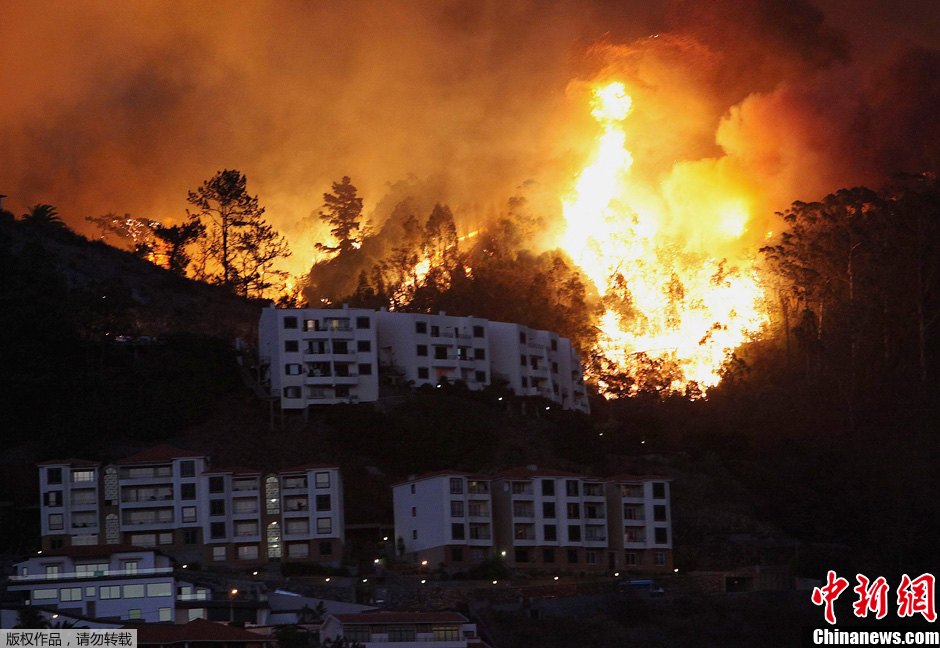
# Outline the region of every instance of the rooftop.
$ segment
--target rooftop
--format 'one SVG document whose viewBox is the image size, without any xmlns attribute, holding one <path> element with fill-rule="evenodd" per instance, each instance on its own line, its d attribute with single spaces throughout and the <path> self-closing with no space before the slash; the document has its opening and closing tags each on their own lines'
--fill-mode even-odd
<svg viewBox="0 0 940 648">
<path fill-rule="evenodd" d="M 189 451 L 177 448 L 167 445 L 159 445 L 120 460 L 115 463 L 120 464 L 145 464 L 172 461 L 170 460 L 181 458 L 195 458 L 206 457 L 205 453 Z"/>
<path fill-rule="evenodd" d="M 397 624 L 420 623 L 469 623 L 468 618 L 456 612 L 420 612 L 398 611 L 382 611 L 380 612 L 366 612 L 355 614 L 337 614 L 331 615 L 341 623 L 346 624 Z"/>
</svg>

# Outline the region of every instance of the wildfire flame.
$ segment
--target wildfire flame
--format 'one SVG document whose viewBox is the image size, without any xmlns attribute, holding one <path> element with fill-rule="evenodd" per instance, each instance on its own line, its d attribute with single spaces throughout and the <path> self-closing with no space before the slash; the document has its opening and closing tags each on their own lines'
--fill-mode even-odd
<svg viewBox="0 0 940 648">
<path fill-rule="evenodd" d="M 566 228 L 560 243 L 604 297 L 606 309 L 601 321 L 600 352 L 626 373 L 634 374 L 642 360 L 662 361 L 675 366 L 667 390 L 684 391 L 692 382 L 704 389 L 719 383 L 722 365 L 734 349 L 757 334 L 768 318 L 761 307 L 764 292 L 753 269 L 734 267 L 705 249 L 706 241 L 739 239 L 745 233 L 749 217 L 748 202 L 738 196 L 708 196 L 698 227 L 707 234 L 681 238 L 667 232 L 661 210 L 650 196 L 650 188 L 640 189 L 630 181 L 631 153 L 627 150 L 624 124 L 633 104 L 623 83 L 615 82 L 593 89 L 593 115 L 602 129 L 593 161 L 580 172 L 572 194 L 563 202 Z M 599 380 L 602 391 L 609 387 Z"/>
</svg>

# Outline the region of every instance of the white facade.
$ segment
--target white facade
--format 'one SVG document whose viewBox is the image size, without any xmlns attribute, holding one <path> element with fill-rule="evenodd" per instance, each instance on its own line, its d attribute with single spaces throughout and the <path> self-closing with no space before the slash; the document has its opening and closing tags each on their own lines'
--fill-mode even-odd
<svg viewBox="0 0 940 648">
<path fill-rule="evenodd" d="M 99 619 L 144 622 L 177 622 L 176 602 L 179 596 L 191 601 L 210 598 L 210 590 L 177 581 L 168 557 L 146 550 L 125 547 L 111 553 L 105 549 L 96 554 L 90 547 L 79 547 L 70 551 L 41 554 L 15 565 L 15 573 L 10 578 L 9 591 L 25 593 L 27 605 L 57 609 L 70 614 Z"/>
<path fill-rule="evenodd" d="M 266 475 L 253 468 L 209 468 L 207 456 L 162 445 L 104 467 L 74 459 L 40 464 L 41 507 L 43 549 L 50 550 L 82 544 L 158 547 L 183 560 L 198 560 L 206 562 L 251 563 L 272 559 L 309 560 L 338 564 L 342 558 L 344 539 L 343 487 L 340 471 L 336 466 L 309 464 Z M 76 504 L 75 492 L 90 494 Z"/>
<path fill-rule="evenodd" d="M 457 612 L 366 612 L 358 614 L 332 614 L 327 616 L 321 628 L 321 639 L 334 640 L 344 636 L 352 644 L 357 641 L 366 648 L 386 648 L 390 645 L 400 648 L 472 648 L 485 646 L 478 637 L 476 625 Z"/>
<path fill-rule="evenodd" d="M 569 341 L 553 332 L 536 330 L 516 324 L 490 322 L 482 318 L 394 312 L 359 309 L 271 309 L 263 311 L 259 327 L 259 355 L 268 370 L 271 391 L 286 409 L 304 408 L 310 405 L 374 401 L 379 398 L 378 370 L 416 386 L 461 380 L 471 389 L 481 389 L 501 378 L 519 396 L 542 397 L 567 409 L 589 412 L 581 364 Z"/>
<path fill-rule="evenodd" d="M 494 541 L 490 479 L 459 472 L 446 471 L 430 475 L 416 477 L 393 487 L 395 537 L 414 562 L 426 561 L 435 568 L 442 563 L 448 566 L 465 566 L 479 563 L 490 557 Z"/>
<path fill-rule="evenodd" d="M 606 486 L 609 504 L 608 510 L 611 523 L 611 547 L 615 552 L 618 567 L 639 571 L 670 571 L 673 567 L 673 541 L 670 479 L 659 476 L 638 476 L 620 475 L 608 478 Z"/>
<path fill-rule="evenodd" d="M 312 404 L 330 404 L 374 401 L 378 399 L 378 379 L 376 325 L 376 311 L 364 309 L 277 309 L 273 307 L 263 310 L 259 325 L 259 356 L 269 368 L 268 375 L 272 394 L 280 397 L 282 407 L 288 409 L 302 408 Z"/>
</svg>

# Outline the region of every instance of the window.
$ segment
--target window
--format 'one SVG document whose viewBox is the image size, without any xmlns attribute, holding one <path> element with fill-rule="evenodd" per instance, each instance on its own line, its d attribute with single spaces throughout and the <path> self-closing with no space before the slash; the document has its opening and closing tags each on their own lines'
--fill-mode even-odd
<svg viewBox="0 0 940 648">
<path fill-rule="evenodd" d="M 579 494 L 579 488 L 577 480 L 566 480 L 566 492 L 567 496 L 572 497 L 577 497 Z"/>
<path fill-rule="evenodd" d="M 198 531 L 193 529 L 189 530 L 185 530 L 183 533 L 183 538 L 184 544 L 189 545 L 194 545 L 198 544 Z"/>
<path fill-rule="evenodd" d="M 315 475 L 315 488 L 330 488 L 330 474 L 327 472 L 316 472 Z"/>
<path fill-rule="evenodd" d="M 212 552 L 213 561 L 226 561 L 226 547 L 221 546 L 219 547 L 213 547 Z"/>
<path fill-rule="evenodd" d="M 576 549 L 569 549 L 567 552 L 567 562 L 570 564 L 574 564 L 578 562 L 578 553 Z"/>
<path fill-rule="evenodd" d="M 654 554 L 654 565 L 658 567 L 662 567 L 666 566 L 666 556 L 665 552 L 660 551 L 656 551 Z"/>
<path fill-rule="evenodd" d="M 351 645 L 357 642 L 362 643 L 367 643 L 371 641 L 370 626 L 361 626 L 348 626 L 343 629 L 343 636 L 347 639 L 349 644 Z"/>
<path fill-rule="evenodd" d="M 284 344 L 284 352 L 299 352 L 299 341 L 295 340 L 286 340 Z"/>
<path fill-rule="evenodd" d="M 411 494 L 415 494 L 416 492 L 416 486 L 415 484 L 411 484 L 410 486 L 410 490 Z"/>
<path fill-rule="evenodd" d="M 298 325 L 298 318 L 294 316 L 285 316 L 283 321 L 284 329 L 297 329 Z"/>
<path fill-rule="evenodd" d="M 36 600 L 55 599 L 58 595 L 58 591 L 55 589 L 38 589 L 32 591 L 31 596 L 31 600 Z"/>
<path fill-rule="evenodd" d="M 285 529 L 287 535 L 302 534 L 309 534 L 309 520 L 306 518 L 296 518 L 294 519 L 287 519 Z"/>
<path fill-rule="evenodd" d="M 417 356 L 426 357 L 428 356 L 428 345 L 417 345 L 416 350 Z"/>
<path fill-rule="evenodd" d="M 456 477 L 450 479 L 450 494 L 463 494 L 463 482 L 462 478 Z"/>
<path fill-rule="evenodd" d="M 465 540 L 465 527 L 463 523 L 452 523 L 452 540 Z"/>
<path fill-rule="evenodd" d="M 459 547 L 454 547 L 451 551 L 451 558 L 452 562 L 463 562 L 463 548 Z"/>
<path fill-rule="evenodd" d="M 484 338 L 484 327 L 476 324 L 473 328 L 473 337 L 478 338 Z"/>
<path fill-rule="evenodd" d="M 593 551 L 586 551 L 586 563 L 590 565 L 597 565 L 597 552 Z"/>
<path fill-rule="evenodd" d="M 147 597 L 169 597 L 173 595 L 173 587 L 172 583 L 167 582 L 165 583 L 154 583 L 146 585 L 146 593 Z"/>
<path fill-rule="evenodd" d="M 213 522 L 210 526 L 210 537 L 213 539 L 220 539 L 225 538 L 226 534 L 224 522 Z"/>
<path fill-rule="evenodd" d="M 63 514 L 49 514 L 48 519 L 48 526 L 50 531 L 57 531 L 63 529 Z"/>
<path fill-rule="evenodd" d="M 555 492 L 555 485 L 554 480 L 548 479 L 544 479 L 541 481 L 542 493 L 543 496 L 554 496 Z"/>
<path fill-rule="evenodd" d="M 519 338 L 520 344 L 525 344 L 526 342 L 526 334 L 524 331 L 520 331 L 519 334 Z"/>
<path fill-rule="evenodd" d="M 427 334 L 427 323 L 425 322 L 417 321 L 415 324 L 415 330 L 417 334 Z"/>
<path fill-rule="evenodd" d="M 534 517 L 534 507 L 532 501 L 520 501 L 522 500 L 513 502 L 513 517 Z"/>
<path fill-rule="evenodd" d="M 169 545 L 173 544 L 173 532 L 168 532 L 166 533 L 162 533 L 158 534 L 158 544 L 163 545 Z"/>
<path fill-rule="evenodd" d="M 323 495 L 316 495 L 316 511 L 331 511 L 331 497 L 328 493 Z"/>
<path fill-rule="evenodd" d="M 416 517 L 416 507 L 412 507 L 411 510 L 411 515 L 412 517 Z"/>
<path fill-rule="evenodd" d="M 439 337 L 440 335 L 440 331 L 439 326 L 432 325 L 431 328 L 431 336 L 434 337 Z"/>
<path fill-rule="evenodd" d="M 425 367 L 419 367 L 417 371 L 418 377 L 420 379 L 425 380 L 429 379 L 429 369 Z"/>
<path fill-rule="evenodd" d="M 360 316 L 356 318 L 356 329 L 369 329 L 371 325 L 370 318 L 366 316 Z"/>
<path fill-rule="evenodd" d="M 143 618 L 141 609 L 128 609 L 128 620 L 139 620 Z"/>
<path fill-rule="evenodd" d="M 134 585 L 123 585 L 123 598 L 145 598 L 145 588 L 143 584 L 138 584 Z"/>
<path fill-rule="evenodd" d="M 543 532 L 545 541 L 557 541 L 557 532 L 556 525 L 552 524 L 548 524 L 543 526 Z"/>
<path fill-rule="evenodd" d="M 121 599 L 121 586 L 117 585 L 113 586 L 101 586 L 99 589 L 99 597 L 103 600 Z"/>
<path fill-rule="evenodd" d="M 332 522 L 331 518 L 325 517 L 317 518 L 317 533 L 323 535 L 332 533 Z"/>
<path fill-rule="evenodd" d="M 258 558 L 259 554 L 257 545 L 246 545 L 244 546 L 238 546 L 237 551 L 238 560 L 254 560 Z"/>
<path fill-rule="evenodd" d="M 557 351 L 558 346 L 557 339 L 552 339 L 550 345 L 551 350 L 553 351 Z"/>
<path fill-rule="evenodd" d="M 558 373 L 558 363 L 556 362 L 552 362 L 551 365 L 551 369 L 552 373 Z"/>
<path fill-rule="evenodd" d="M 521 380 L 521 385 L 523 388 L 527 388 L 528 386 L 528 381 L 527 377 L 522 377 Z"/>
<path fill-rule="evenodd" d="M 329 541 L 319 541 L 318 546 L 319 556 L 331 556 L 333 552 L 332 543 Z"/>
<path fill-rule="evenodd" d="M 224 478 L 220 476 L 209 477 L 209 493 L 220 493 L 224 492 Z"/>
<path fill-rule="evenodd" d="M 666 513 L 666 505 L 654 505 L 654 521 L 663 522 L 667 520 Z"/>
<path fill-rule="evenodd" d="M 347 398 L 350 394 L 350 390 L 349 386 L 343 385 L 339 385 L 335 387 L 335 396 L 338 398 Z"/>
<path fill-rule="evenodd" d="M 653 499 L 665 499 L 665 483 L 660 482 L 656 482 L 652 484 L 653 488 Z"/>
<path fill-rule="evenodd" d="M 625 553 L 625 564 L 628 566 L 636 566 L 640 564 L 638 558 L 638 554 L 635 552 L 629 551 Z"/>
<path fill-rule="evenodd" d="M 358 340 L 357 343 L 357 352 L 371 352 L 371 340 Z"/>
<path fill-rule="evenodd" d="M 388 627 L 388 642 L 415 642 L 415 629 L 413 625 L 402 625 L 400 626 L 392 625 Z"/>
<path fill-rule="evenodd" d="M 486 360 L 486 353 L 485 349 L 481 348 L 475 348 L 474 351 L 474 358 L 477 360 Z"/>
<path fill-rule="evenodd" d="M 95 474 L 93 470 L 72 470 L 72 482 L 75 483 L 89 482 L 93 482 Z"/>
<path fill-rule="evenodd" d="M 195 461 L 190 460 L 180 461 L 180 473 L 181 477 L 195 477 Z"/>
<path fill-rule="evenodd" d="M 585 517 L 591 519 L 602 519 L 606 517 L 605 513 L 605 509 L 603 505 L 598 503 L 585 503 Z"/>
<path fill-rule="evenodd" d="M 567 503 L 567 517 L 570 519 L 580 519 L 580 507 L 578 503 Z"/>
<path fill-rule="evenodd" d="M 569 541 L 581 541 L 581 527 L 578 525 L 568 525 L 568 537 Z"/>
<path fill-rule="evenodd" d="M 550 548 L 545 548 L 547 549 L 543 549 L 543 563 L 555 563 L 555 550 Z"/>
<path fill-rule="evenodd" d="M 526 356 L 524 355 L 520 355 L 520 365 L 523 366 L 523 367 L 527 365 L 526 358 Z"/>
<path fill-rule="evenodd" d="M 451 511 L 451 517 L 464 517 L 464 501 L 451 501 L 450 505 Z"/>
<path fill-rule="evenodd" d="M 171 608 L 158 608 L 158 620 L 162 622 L 167 621 L 172 621 L 172 612 Z"/>
<path fill-rule="evenodd" d="M 309 546 L 305 543 L 292 543 L 288 545 L 288 557 L 293 558 L 304 558 L 309 557 Z"/>
<path fill-rule="evenodd" d="M 44 494 L 44 505 L 48 507 L 62 507 L 62 491 L 55 490 L 57 491 L 49 491 Z"/>
<path fill-rule="evenodd" d="M 668 533 L 666 528 L 662 527 L 656 527 L 654 531 L 654 540 L 655 544 L 668 544 Z"/>
<path fill-rule="evenodd" d="M 333 353 L 336 354 L 344 355 L 349 353 L 348 348 L 347 341 L 343 340 L 333 340 Z"/>
<path fill-rule="evenodd" d="M 484 371 L 476 371 L 475 374 L 475 378 L 476 382 L 483 383 L 487 382 L 486 381 L 486 372 Z"/>
<path fill-rule="evenodd" d="M 303 365 L 294 363 L 290 364 L 285 364 L 285 375 L 300 375 L 303 371 Z"/>
<path fill-rule="evenodd" d="M 46 480 L 48 485 L 62 484 L 62 468 L 48 468 L 46 472 Z"/>
<path fill-rule="evenodd" d="M 417 530 L 413 530 L 412 535 L 414 540 L 417 540 L 418 536 L 418 534 Z"/>
<path fill-rule="evenodd" d="M 144 547 L 155 547 L 157 543 L 156 534 L 134 534 L 130 536 L 130 541 L 132 545 Z"/>
<path fill-rule="evenodd" d="M 646 541 L 645 536 L 645 529 L 641 527 L 627 527 L 624 531 L 624 539 L 625 543 L 642 543 Z"/>
<path fill-rule="evenodd" d="M 434 358 L 443 360 L 449 358 L 447 353 L 448 347 L 444 346 L 435 346 Z"/>
<path fill-rule="evenodd" d="M 271 476 L 265 479 L 265 488 L 266 510 L 268 514 L 280 514 L 280 487 L 277 477 Z"/>
<path fill-rule="evenodd" d="M 529 562 L 529 552 L 527 549 L 517 548 L 515 551 L 515 562 L 520 563 L 525 563 Z"/>
<path fill-rule="evenodd" d="M 82 587 L 77 587 L 75 588 L 61 588 L 59 594 L 59 598 L 61 602 L 82 601 Z"/>
<path fill-rule="evenodd" d="M 197 520 L 197 511 L 196 507 L 192 506 L 185 506 L 181 508 L 182 520 L 183 523 L 195 523 Z"/>
<path fill-rule="evenodd" d="M 372 366 L 370 362 L 365 364 L 358 364 L 358 372 L 360 376 L 372 375 Z"/>
</svg>

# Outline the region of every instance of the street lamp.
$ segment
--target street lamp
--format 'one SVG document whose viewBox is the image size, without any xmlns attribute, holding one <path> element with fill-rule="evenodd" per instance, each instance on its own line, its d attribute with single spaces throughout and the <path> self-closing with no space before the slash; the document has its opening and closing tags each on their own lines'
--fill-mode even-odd
<svg viewBox="0 0 940 648">
<path fill-rule="evenodd" d="M 238 592 L 238 588 L 233 588 L 230 592 L 230 623 L 234 623 L 234 598 Z"/>
</svg>

